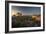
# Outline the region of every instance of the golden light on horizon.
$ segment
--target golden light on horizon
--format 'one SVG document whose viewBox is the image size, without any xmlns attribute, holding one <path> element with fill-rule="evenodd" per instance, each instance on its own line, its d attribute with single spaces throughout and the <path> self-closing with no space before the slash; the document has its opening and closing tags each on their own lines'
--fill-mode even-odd
<svg viewBox="0 0 46 34">
<path fill-rule="evenodd" d="M 38 16 L 32 16 L 32 18 L 36 18 Z"/>
<path fill-rule="evenodd" d="M 20 11 L 16 11 L 12 10 L 11 15 L 12 16 L 14 15 L 17 16 L 19 15 L 16 13 L 20 13 Z"/>
<path fill-rule="evenodd" d="M 12 17 L 14 14 L 15 16 L 17 12 L 13 11 L 11 13 Z"/>
<path fill-rule="evenodd" d="M 36 18 L 34 19 L 40 21 L 41 19 L 40 15 L 39 17 L 35 16 L 32 16 L 33 19 Z"/>
</svg>

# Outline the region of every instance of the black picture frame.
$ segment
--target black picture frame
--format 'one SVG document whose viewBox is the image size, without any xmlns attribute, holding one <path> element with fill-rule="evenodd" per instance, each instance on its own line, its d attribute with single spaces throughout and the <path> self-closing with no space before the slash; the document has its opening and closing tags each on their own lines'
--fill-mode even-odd
<svg viewBox="0 0 46 34">
<path fill-rule="evenodd" d="M 5 33 L 13 33 L 24 32 L 33 32 L 40 31 L 44 31 L 45 29 L 45 3 L 35 2 L 27 2 L 15 1 L 5 1 Z M 9 3 L 16 3 L 27 4 L 36 4 L 43 5 L 43 29 L 35 30 L 31 30 L 19 31 L 9 31 Z"/>
</svg>

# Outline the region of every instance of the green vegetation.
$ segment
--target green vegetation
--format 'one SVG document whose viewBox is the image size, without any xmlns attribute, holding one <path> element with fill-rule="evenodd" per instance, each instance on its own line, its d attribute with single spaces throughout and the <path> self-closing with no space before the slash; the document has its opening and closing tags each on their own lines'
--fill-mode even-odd
<svg viewBox="0 0 46 34">
<path fill-rule="evenodd" d="M 34 17 L 34 19 L 33 20 L 31 16 L 15 16 L 13 17 L 12 18 L 12 25 L 13 29 L 15 27 L 32 27 L 37 26 L 39 25 L 33 22 L 36 22 Z"/>
</svg>

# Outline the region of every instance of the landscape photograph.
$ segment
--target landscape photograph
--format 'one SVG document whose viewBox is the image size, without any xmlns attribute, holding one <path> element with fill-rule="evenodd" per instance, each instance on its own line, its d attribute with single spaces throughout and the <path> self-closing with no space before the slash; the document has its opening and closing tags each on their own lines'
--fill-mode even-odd
<svg viewBox="0 0 46 34">
<path fill-rule="evenodd" d="M 11 16 L 12 24 L 12 28 L 25 27 L 40 27 L 41 25 L 41 11 L 40 7 L 35 7 L 23 6 L 12 6 L 11 11 Z"/>
</svg>

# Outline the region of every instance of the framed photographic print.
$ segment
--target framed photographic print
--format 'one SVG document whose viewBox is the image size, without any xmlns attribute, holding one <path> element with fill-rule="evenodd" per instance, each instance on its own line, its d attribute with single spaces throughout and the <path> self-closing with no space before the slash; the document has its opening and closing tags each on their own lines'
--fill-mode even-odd
<svg viewBox="0 0 46 34">
<path fill-rule="evenodd" d="M 5 1 L 5 31 L 6 33 L 10 32 L 8 33 L 12 33 L 16 32 L 14 33 L 19 32 L 31 32 L 40 31 L 44 31 L 45 27 L 45 7 L 44 3 L 40 3 L 32 2 L 26 2 L 14 1 Z"/>
</svg>

